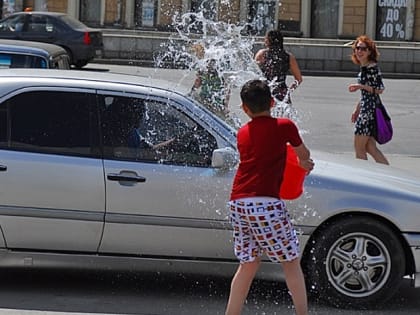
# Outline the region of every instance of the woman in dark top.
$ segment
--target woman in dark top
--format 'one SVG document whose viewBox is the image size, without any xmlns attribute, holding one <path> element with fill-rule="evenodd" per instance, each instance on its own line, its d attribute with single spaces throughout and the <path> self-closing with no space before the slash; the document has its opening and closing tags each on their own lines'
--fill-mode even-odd
<svg viewBox="0 0 420 315">
<path fill-rule="evenodd" d="M 381 102 L 379 95 L 383 92 L 384 88 L 381 72 L 377 64 L 379 53 L 373 40 L 363 34 L 357 38 L 352 45 L 353 51 L 351 58 L 354 63 L 360 65 L 360 71 L 358 77 L 358 83 L 354 84 L 350 84 L 348 88 L 350 92 L 361 91 L 361 97 L 351 117 L 351 121 L 355 123 L 354 134 L 354 143 L 356 158 L 367 160 L 367 154 L 371 155 L 376 162 L 385 164 L 389 164 L 388 160 L 378 148 L 374 137 L 376 130 L 375 109 L 377 104 Z"/>
<path fill-rule="evenodd" d="M 294 55 L 284 49 L 283 44 L 283 37 L 280 31 L 276 30 L 272 30 L 266 33 L 265 40 L 266 48 L 260 49 L 255 56 L 255 60 L 260 67 L 264 76 L 268 80 L 274 97 L 281 102 L 291 103 L 289 92 L 297 88 L 297 87 L 302 81 L 302 76 L 298 64 Z M 289 71 L 291 72 L 294 77 L 293 83 L 289 86 L 287 85 L 286 78 Z"/>
</svg>

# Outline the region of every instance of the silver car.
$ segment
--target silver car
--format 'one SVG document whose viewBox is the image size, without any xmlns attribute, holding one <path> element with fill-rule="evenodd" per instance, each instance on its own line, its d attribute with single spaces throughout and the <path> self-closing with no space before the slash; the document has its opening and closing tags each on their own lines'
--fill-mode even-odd
<svg viewBox="0 0 420 315">
<path fill-rule="evenodd" d="M 187 92 L 166 82 L 135 76 L 76 71 L 15 69 L 0 70 L 0 265 L 26 268 L 50 266 L 59 267 L 105 268 L 208 273 L 231 276 L 237 265 L 233 252 L 226 206 L 237 161 L 235 131 L 187 96 Z M 302 262 L 310 290 L 334 304 L 365 308 L 390 298 L 405 278 L 411 278 L 414 286 L 420 286 L 420 182 L 390 167 L 355 160 L 343 161 L 319 152 L 313 152 L 317 167 L 306 179 L 305 192 L 298 200 L 290 201 L 288 205 L 300 233 L 303 255 Z M 277 265 L 265 261 L 259 274 L 260 278 L 277 280 L 282 277 Z"/>
</svg>

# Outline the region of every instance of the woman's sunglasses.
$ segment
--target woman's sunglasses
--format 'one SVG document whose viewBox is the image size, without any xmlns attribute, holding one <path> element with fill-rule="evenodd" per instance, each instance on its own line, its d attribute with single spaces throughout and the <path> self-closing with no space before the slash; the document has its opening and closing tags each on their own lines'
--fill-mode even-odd
<svg viewBox="0 0 420 315">
<path fill-rule="evenodd" d="M 368 49 L 368 47 L 364 46 L 357 46 L 356 45 L 355 50 L 360 51 L 358 50 L 363 51 L 367 51 Z"/>
</svg>

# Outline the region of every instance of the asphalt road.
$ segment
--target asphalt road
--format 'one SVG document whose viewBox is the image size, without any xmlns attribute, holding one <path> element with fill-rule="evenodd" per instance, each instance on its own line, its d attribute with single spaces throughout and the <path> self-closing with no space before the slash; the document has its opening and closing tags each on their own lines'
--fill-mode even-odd
<svg viewBox="0 0 420 315">
<path fill-rule="evenodd" d="M 0 287 L 0 315 L 99 315 L 106 314 L 121 315 L 125 314 L 150 315 L 222 315 L 226 304 L 230 279 L 177 275 L 74 271 L 57 271 L 51 270 L 37 271 L 10 270 L 3 272 Z M 378 306 L 375 310 L 340 309 L 329 306 L 309 298 L 310 315 L 418 315 L 420 310 L 419 291 L 411 288 L 406 283 L 391 301 Z M 276 283 L 255 281 L 251 289 L 243 315 L 294 314 L 289 294 L 284 283 Z"/>
<path fill-rule="evenodd" d="M 231 279 L 176 275 L 73 271 L 35 270 L 3 270 L 0 285 L 0 315 L 59 315 L 70 314 L 74 315 L 127 314 L 152 315 L 174 315 L 223 314 Z M 330 77 L 304 77 L 304 82 L 292 95 L 294 105 L 299 114 L 298 125 L 305 131 L 303 135 L 306 143 L 313 150 L 321 150 L 344 155 L 352 155 L 352 125 L 350 121 L 350 114 L 359 95 L 347 92 L 347 84 L 354 82 L 354 78 Z M 419 80 L 385 79 L 386 91 L 383 95 L 383 99 L 393 119 L 395 135 L 391 143 L 382 146 L 383 151 L 390 159 L 392 164 L 420 175 L 420 158 L 419 131 L 420 111 L 417 110 L 420 93 Z M 337 309 L 310 299 L 310 314 L 371 315 L 418 315 L 420 308 L 419 289 L 410 288 L 408 281 L 392 300 L 372 310 L 365 311 Z M 259 281 L 254 283 L 243 315 L 294 314 L 288 293 L 284 283 L 271 283 Z M 157 77 L 163 77 L 188 87 L 193 83 L 194 74 L 180 70 L 158 70 L 143 68 L 90 64 L 85 71 L 112 71 Z M 243 121 L 247 120 L 239 108 L 238 88 L 232 90 L 231 110 L 240 115 Z"/>
</svg>

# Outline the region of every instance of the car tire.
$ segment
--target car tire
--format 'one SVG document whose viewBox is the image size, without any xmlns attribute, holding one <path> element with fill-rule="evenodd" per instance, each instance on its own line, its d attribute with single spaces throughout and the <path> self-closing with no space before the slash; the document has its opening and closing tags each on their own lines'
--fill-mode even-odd
<svg viewBox="0 0 420 315">
<path fill-rule="evenodd" d="M 82 68 L 86 65 L 87 65 L 88 61 L 86 60 L 77 60 L 74 64 L 77 69 L 81 69 Z"/>
<path fill-rule="evenodd" d="M 392 297 L 402 283 L 405 269 L 405 254 L 401 242 L 394 231 L 381 221 L 364 217 L 348 217 L 343 220 L 339 220 L 326 226 L 307 246 L 303 263 L 303 268 L 307 277 L 307 287 L 311 293 L 315 293 L 318 298 L 336 307 L 345 307 L 365 309 L 375 305 L 376 307 Z"/>
</svg>

